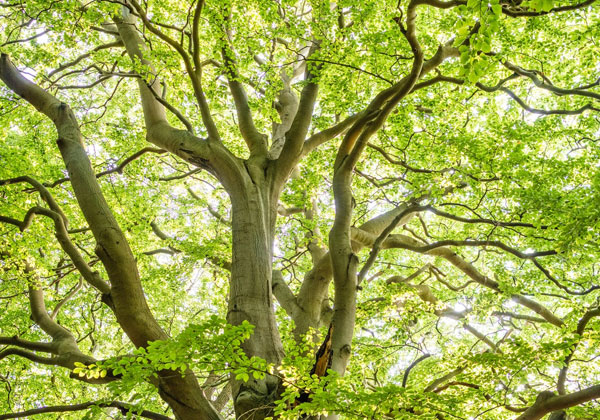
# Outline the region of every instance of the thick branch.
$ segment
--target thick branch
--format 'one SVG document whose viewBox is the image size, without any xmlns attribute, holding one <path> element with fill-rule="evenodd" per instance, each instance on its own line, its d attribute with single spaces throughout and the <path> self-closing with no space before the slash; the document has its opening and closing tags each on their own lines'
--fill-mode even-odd
<svg viewBox="0 0 600 420">
<path fill-rule="evenodd" d="M 586 402 L 600 398 L 600 385 L 596 385 L 584 389 L 580 391 L 565 395 L 555 396 L 550 392 L 543 392 L 539 394 L 534 404 L 530 407 L 521 415 L 514 420 L 539 420 L 547 414 L 556 411 L 562 410 L 582 404 Z"/>
<path fill-rule="evenodd" d="M 313 135 L 307 139 L 303 146 L 301 156 L 305 156 L 322 144 L 340 135 L 350 128 L 358 119 L 363 117 L 365 113 L 358 113 L 348 117 L 337 124 L 329 128 L 319 132 Z"/>
<path fill-rule="evenodd" d="M 0 414 L 0 420 L 14 419 L 47 413 L 59 413 L 72 412 L 86 410 L 93 406 L 105 408 L 118 408 L 124 416 L 127 416 L 129 413 L 153 420 L 171 420 L 171 418 L 157 413 L 146 410 L 139 411 L 138 409 L 130 404 L 118 401 L 108 402 L 100 401 L 68 405 L 49 406 L 32 409 L 19 412 L 4 414 Z"/>
<path fill-rule="evenodd" d="M 102 193 L 83 145 L 82 138 L 75 116 L 68 106 L 21 75 L 4 53 L 0 60 L 0 77 L 10 89 L 24 98 L 53 121 L 59 136 L 58 145 L 67 168 L 78 203 L 93 233 L 97 243 L 96 252 L 105 267 L 111 283 L 111 296 L 117 321 L 136 346 L 145 346 L 149 341 L 164 340 L 168 338 L 150 311 L 143 291 L 135 258 L 123 233 Z M 192 374 L 184 376 L 162 371 L 159 374 L 159 388 L 161 395 L 171 406 L 174 411 L 216 420 L 221 418 L 199 390 L 198 383 Z M 164 109 L 157 107 L 153 97 L 144 83 L 146 99 L 150 98 L 147 120 L 152 125 L 157 126 L 160 134 L 158 142 L 166 145 L 165 149 L 180 149 L 181 144 L 192 143 L 191 147 L 195 147 L 205 153 L 207 146 L 185 131 L 183 136 L 174 136 L 173 131 L 164 121 Z M 137 48 L 136 39 L 122 37 L 127 48 Z M 126 28 L 132 30 L 129 25 L 120 25 L 120 31 Z M 193 152 L 181 152 L 189 158 Z M 176 393 L 179 399 L 174 399 L 168 396 Z M 185 404 L 180 403 L 181 399 L 186 400 Z"/>
<path fill-rule="evenodd" d="M 209 107 L 202 88 L 200 79 L 197 74 L 188 55 L 182 46 L 151 23 L 141 6 L 136 0 L 128 0 L 142 20 L 145 27 L 152 33 L 168 44 L 180 55 L 183 60 L 187 73 L 191 80 L 195 95 L 200 108 L 202 119 L 211 140 L 219 140 L 220 138 L 216 125 L 210 113 Z M 137 44 L 141 44 L 133 26 L 134 21 L 132 16 L 125 16 L 125 23 L 130 26 L 131 31 L 126 36 Z M 117 21 L 120 34 L 125 44 L 129 54 L 132 55 L 132 51 L 127 44 L 127 40 L 123 38 L 123 27 Z M 138 50 L 133 54 L 144 63 L 142 54 L 137 45 L 133 47 Z M 145 64 L 149 65 L 150 63 L 146 61 Z"/>
<path fill-rule="evenodd" d="M 0 337 L 0 345 L 11 345 L 20 347 L 24 349 L 35 351 L 40 351 L 50 353 L 56 351 L 52 343 L 38 342 L 34 342 L 22 339 L 17 336 L 11 337 Z"/>
<path fill-rule="evenodd" d="M 277 189 L 282 188 L 284 182 L 288 177 L 302 155 L 302 149 L 312 118 L 314 108 L 317 98 L 319 88 L 314 71 L 307 65 L 305 79 L 306 83 L 301 93 L 298 108 L 290 127 L 285 136 L 285 142 L 278 159 L 276 165 L 275 185 Z M 320 48 L 315 41 L 309 51 L 308 56 L 309 58 Z M 320 65 L 315 67 L 320 70 Z"/>
<path fill-rule="evenodd" d="M 224 34 L 221 40 L 222 44 L 221 52 L 223 57 L 224 67 L 231 93 L 233 97 L 236 110 L 239 122 L 239 128 L 242 135 L 250 150 L 251 155 L 266 156 L 267 151 L 266 136 L 259 132 L 255 125 L 249 105 L 246 92 L 241 82 L 236 63 L 234 59 L 234 53 L 227 38 L 228 26 L 228 16 L 224 16 Z"/>
<path fill-rule="evenodd" d="M 117 27 L 129 55 L 134 61 L 138 60 L 150 70 L 150 76 L 154 78 L 151 82 L 139 77 L 138 83 L 145 120 L 148 141 L 176 155 L 200 168 L 205 169 L 216 175 L 226 186 L 236 185 L 238 181 L 237 176 L 240 170 L 240 164 L 230 152 L 218 141 L 220 138 L 208 109 L 206 102 L 201 103 L 201 111 L 208 134 L 208 140 L 201 139 L 184 130 L 178 130 L 170 126 L 167 121 L 164 106 L 157 99 L 158 80 L 155 76 L 156 72 L 149 61 L 145 59 L 143 50 L 145 46 L 136 31 L 133 16 L 129 15 L 122 20 L 117 20 Z M 138 13 L 144 12 L 138 9 Z M 194 70 L 188 68 L 189 72 Z"/>
<path fill-rule="evenodd" d="M 330 282 L 333 274 L 331 256 L 329 251 L 320 256 L 314 263 L 313 269 L 306 274 L 297 298 L 300 306 L 308 315 L 306 325 L 299 329 L 300 334 L 306 333 L 309 327 L 317 327 L 320 318 L 322 302 L 326 299 Z M 402 205 L 369 220 L 358 228 L 375 236 L 380 234 L 394 219 L 399 214 L 406 210 L 407 205 Z M 353 237 L 352 247 L 355 253 L 359 252 L 365 245 L 359 241 L 355 241 Z M 397 224 L 400 226 L 406 224 L 415 213 L 409 213 L 402 221 Z"/>
<path fill-rule="evenodd" d="M 292 319 L 296 320 L 299 313 L 303 312 L 301 308 L 298 306 L 296 298 L 285 282 L 281 273 L 279 270 L 273 270 L 272 277 L 272 289 L 274 295 L 281 306 Z"/>
</svg>

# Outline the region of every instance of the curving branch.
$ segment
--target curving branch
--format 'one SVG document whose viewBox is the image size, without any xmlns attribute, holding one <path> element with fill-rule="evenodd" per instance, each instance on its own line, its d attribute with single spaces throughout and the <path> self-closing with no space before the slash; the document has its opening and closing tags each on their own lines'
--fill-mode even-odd
<svg viewBox="0 0 600 420">
<path fill-rule="evenodd" d="M 357 120 L 346 134 L 337 152 L 334 166 L 333 189 L 335 205 L 335 219 L 329 235 L 329 244 L 332 266 L 333 278 L 335 287 L 332 342 L 333 356 L 332 369 L 343 375 L 349 359 L 356 313 L 356 299 L 358 259 L 352 249 L 350 229 L 353 204 L 351 186 L 353 171 L 368 141 L 383 125 L 394 108 L 411 90 L 422 74 L 424 59 L 424 55 L 416 33 L 417 1 L 412 0 L 407 7 L 406 28 L 400 16 L 394 19 L 411 48 L 414 56 L 410 73 L 394 85 L 376 96 L 366 109 L 365 116 Z"/>
<path fill-rule="evenodd" d="M 588 110 L 593 111 L 600 112 L 600 108 L 595 106 L 591 104 L 587 104 L 577 109 L 571 110 L 547 110 L 534 108 L 530 106 L 523 100 L 508 88 L 502 87 L 501 86 L 500 90 L 506 93 L 518 103 L 522 108 L 531 113 L 543 115 L 579 115 Z M 491 90 L 481 83 L 478 83 L 475 85 L 485 91 L 491 92 Z"/>
<path fill-rule="evenodd" d="M 600 398 L 600 385 L 595 385 L 576 392 L 564 395 L 555 396 L 552 392 L 546 391 L 539 394 L 534 404 L 528 408 L 525 412 L 514 420 L 539 420 L 549 413 L 562 410 L 582 404 Z"/>
<path fill-rule="evenodd" d="M 17 220 L 2 216 L 0 216 L 0 222 L 10 223 L 17 226 L 22 232 L 30 226 L 34 216 L 37 214 L 45 216 L 53 220 L 55 228 L 54 233 L 62 249 L 69 257 L 79 272 L 88 283 L 101 292 L 104 296 L 104 300 L 110 305 L 110 295 L 111 289 L 109 284 L 101 278 L 98 272 L 92 270 L 70 238 L 63 218 L 56 212 L 39 206 L 35 206 L 28 211 L 22 223 Z"/>
<path fill-rule="evenodd" d="M 0 420 L 6 420 L 27 417 L 47 413 L 61 413 L 81 411 L 86 410 L 93 406 L 104 408 L 117 408 L 123 416 L 128 416 L 132 414 L 153 420 L 172 420 L 171 418 L 148 410 L 140 410 L 136 407 L 130 404 L 118 401 L 107 402 L 105 401 L 96 401 L 94 402 L 90 402 L 68 405 L 46 406 L 14 413 L 0 414 Z"/>
<path fill-rule="evenodd" d="M 1 44 L 0 47 L 5 47 L 8 45 L 19 43 L 24 43 L 33 40 L 46 34 L 51 31 L 49 30 L 51 29 L 47 29 L 43 31 L 35 34 L 26 38 L 21 39 L 17 39 L 8 41 Z"/>
<path fill-rule="evenodd" d="M 12 346 L 0 351 L 0 360 L 10 356 L 18 356 L 36 363 L 53 366 L 60 366 L 72 370 L 77 362 L 87 365 L 96 362 L 96 359 L 83 353 L 79 349 L 76 339 L 70 331 L 52 319 L 45 306 L 43 291 L 34 285 L 39 282 L 32 266 L 26 263 L 25 271 L 28 276 L 33 277 L 28 288 L 29 302 L 32 320 L 47 334 L 52 338 L 52 342 L 48 343 L 33 342 L 16 337 L 0 337 L 0 343 Z M 105 383 L 119 379 L 109 374 L 103 378 L 94 378 L 80 377 L 72 374 L 71 377 L 90 383 Z M 49 357 L 38 355 L 33 351 L 49 353 L 55 356 Z"/>
<path fill-rule="evenodd" d="M 360 112 L 348 117 L 339 123 L 315 134 L 309 137 L 304 143 L 301 154 L 302 157 L 313 151 L 314 149 L 328 141 L 342 134 L 346 131 L 358 120 L 364 116 L 364 112 Z"/>
<path fill-rule="evenodd" d="M 134 153 L 130 156 L 124 159 L 123 161 L 113 168 L 106 170 L 96 174 L 96 178 L 100 178 L 107 175 L 114 173 L 122 174 L 125 167 L 132 162 L 138 159 L 146 153 L 150 153 L 163 154 L 167 152 L 166 150 L 157 148 L 149 147 L 145 147 L 140 150 Z M 52 182 L 46 185 L 47 187 L 52 188 L 70 180 L 69 176 Z"/>
<path fill-rule="evenodd" d="M 477 283 L 493 290 L 498 293 L 503 293 L 499 283 L 482 274 L 471 264 L 447 247 L 437 247 L 424 251 L 422 243 L 411 237 L 399 234 L 389 235 L 386 241 L 382 245 L 383 249 L 397 248 L 406 249 L 428 255 L 438 256 L 445 259 Z M 550 323 L 558 327 L 563 327 L 563 321 L 542 305 L 526 297 L 519 294 L 512 294 L 511 298 L 517 303 L 532 310 Z M 352 228 L 352 234 L 353 240 L 360 243 L 364 246 L 371 246 L 378 236 L 358 228 Z"/>
<path fill-rule="evenodd" d="M 473 218 L 473 219 L 455 215 L 438 209 L 431 206 L 427 206 L 425 210 L 439 216 L 452 220 L 458 221 L 462 223 L 475 224 L 488 224 L 499 227 L 521 227 L 538 229 L 545 230 L 549 228 L 549 226 L 541 225 L 542 226 L 537 226 L 533 224 L 521 222 L 508 222 L 498 221 L 493 219 L 481 218 Z"/>
<path fill-rule="evenodd" d="M 38 191 L 40 195 L 44 202 L 46 202 L 52 211 L 60 215 L 66 228 L 68 225 L 68 220 L 66 216 L 46 187 L 39 182 L 33 178 L 29 176 L 21 176 L 14 178 L 0 180 L 0 186 L 5 185 L 10 185 L 20 183 L 27 183 L 31 185 L 34 189 Z M 26 229 L 28 225 L 24 225 L 24 226 L 21 230 Z"/>
<path fill-rule="evenodd" d="M 551 92 L 559 96 L 567 95 L 588 97 L 593 99 L 600 100 L 600 94 L 595 92 L 589 91 L 584 88 L 566 89 L 557 87 L 550 83 L 548 79 L 541 73 L 537 71 L 524 69 L 508 61 L 504 61 L 502 64 L 508 69 L 521 76 L 529 78 L 537 87 Z"/>
<path fill-rule="evenodd" d="M 21 339 L 19 336 L 5 337 L 0 336 L 0 345 L 10 345 L 20 347 L 27 350 L 44 352 L 51 353 L 55 351 L 55 349 L 52 343 L 40 342 L 34 342 L 27 340 Z"/>
<path fill-rule="evenodd" d="M 525 110 L 531 113 L 543 115 L 579 115 L 586 111 L 591 111 L 600 112 L 600 108 L 590 103 L 587 104 L 579 108 L 572 110 L 553 109 L 549 110 L 535 108 L 530 106 L 521 98 L 511 90 L 503 86 L 506 82 L 515 78 L 514 75 L 501 80 L 494 86 L 488 86 L 480 82 L 475 83 L 476 87 L 486 92 L 490 93 L 498 91 L 501 91 L 507 94 L 520 106 Z M 432 79 L 438 82 L 446 82 L 458 85 L 464 85 L 465 81 L 462 79 L 440 75 Z"/>
<path fill-rule="evenodd" d="M 408 378 L 411 370 L 416 367 L 417 364 L 430 357 L 431 357 L 431 355 L 426 353 L 422 355 L 414 361 L 405 369 L 402 382 L 402 387 L 405 388 L 407 384 Z"/>
<path fill-rule="evenodd" d="M 563 284 L 554 277 L 549 270 L 540 264 L 537 258 L 543 256 L 556 255 L 557 251 L 551 250 L 545 251 L 524 253 L 506 245 L 499 241 L 475 241 L 469 240 L 465 241 L 445 240 L 430 244 L 424 245 L 419 249 L 412 249 L 417 252 L 426 252 L 437 247 L 446 246 L 468 246 L 497 247 L 522 259 L 526 259 L 531 260 L 536 267 L 555 285 L 566 292 L 572 295 L 586 295 L 596 290 L 600 289 L 600 285 L 594 285 L 585 290 L 573 290 Z M 547 229 L 547 226 L 543 226 L 537 227 L 531 224 L 519 222 L 499 222 L 494 220 L 481 218 L 473 219 L 468 219 L 441 211 L 431 206 L 420 206 L 416 211 L 428 211 L 440 216 L 465 223 L 485 223 L 503 227 L 527 227 L 532 228 Z M 368 260 L 365 265 L 366 269 L 375 261 L 370 259 L 374 255 L 373 250 Z M 374 245 L 373 249 L 377 249 L 380 245 L 381 240 L 378 239 Z"/>
<path fill-rule="evenodd" d="M 560 395 L 565 395 L 566 393 L 565 386 L 569 365 L 576 350 L 578 345 L 577 341 L 571 348 L 566 356 L 563 361 L 563 366 L 559 373 L 557 384 L 557 390 Z M 588 324 L 590 320 L 596 317 L 600 316 L 600 308 L 594 308 L 596 309 L 591 309 L 586 312 L 579 321 L 576 328 L 576 333 L 580 339 L 583 335 Z"/>
<path fill-rule="evenodd" d="M 76 117 L 66 104 L 24 77 L 10 61 L 6 54 L 2 54 L 0 61 L 0 79 L 13 91 L 25 99 L 54 123 L 58 134 L 58 146 L 68 171 L 78 204 L 96 240 L 96 253 L 104 266 L 111 284 L 110 293 L 117 320 L 135 346 L 145 346 L 151 341 L 168 339 L 168 336 L 155 319 L 147 303 L 141 283 L 137 263 L 127 240 L 103 195 L 84 147 Z M 208 144 L 185 131 L 174 130 L 167 124 L 164 109 L 158 106 L 144 82 L 140 82 L 140 88 L 149 137 L 158 143 L 159 147 L 172 150 L 196 164 L 206 166 L 208 162 L 195 158 L 205 159 L 209 153 Z M 216 420 L 222 418 L 203 396 L 194 375 L 175 375 L 171 372 L 160 371 L 158 388 L 161 395 L 175 412 L 184 412 Z M 119 28 L 124 43 L 131 54 L 143 58 L 138 46 L 136 35 L 130 25 L 122 23 Z M 221 154 L 226 160 L 225 164 L 237 164 Z M 190 403 L 181 404 L 181 398 Z M 170 395 L 178 395 L 179 401 Z M 232 183 L 236 180 L 226 179 Z"/>
<path fill-rule="evenodd" d="M 76 65 L 83 60 L 91 56 L 96 52 L 117 47 L 123 47 L 123 43 L 119 40 L 113 42 L 105 44 L 100 45 L 85 53 L 79 56 L 73 60 L 69 62 L 62 64 L 57 68 L 49 73 L 47 77 L 51 77 L 54 75 L 63 71 L 68 68 L 72 67 Z"/>
<path fill-rule="evenodd" d="M 208 139 L 200 139 L 187 131 L 174 129 L 167 121 L 164 105 L 157 98 L 158 81 L 154 67 L 145 57 L 147 47 L 141 39 L 135 28 L 135 20 L 133 15 L 125 13 L 122 19 L 115 18 L 120 36 L 124 43 L 128 54 L 134 62 L 140 62 L 149 70 L 149 75 L 153 78 L 151 82 L 138 77 L 138 83 L 147 133 L 147 140 L 163 149 L 167 150 L 199 168 L 207 170 L 213 174 L 227 187 L 238 185 L 241 163 L 225 147 L 220 141 L 220 136 L 210 114 L 205 98 L 200 86 L 195 84 L 195 91 L 200 101 L 200 108 L 203 122 L 208 132 Z M 187 57 L 186 68 L 193 80 L 198 80 L 193 74 L 187 53 L 183 51 L 184 57 Z M 143 12 L 137 2 L 132 2 L 139 13 Z M 152 28 L 156 31 L 161 32 L 150 23 L 148 29 Z M 147 18 L 142 13 L 143 18 L 147 23 Z"/>
<path fill-rule="evenodd" d="M 16 348 L 10 348 L 0 351 L 0 360 L 13 355 L 19 356 L 35 363 L 41 364 L 49 366 L 62 366 L 62 360 L 58 357 L 47 357 L 38 355 L 30 351 L 24 349 Z M 71 367 L 70 365 L 64 367 Z"/>
<path fill-rule="evenodd" d="M 506 4 L 502 4 L 502 13 L 510 17 L 528 17 L 541 16 L 553 13 L 558 13 L 562 12 L 575 10 L 582 9 L 591 5 L 594 4 L 597 0 L 587 0 L 580 3 L 576 3 L 571 5 L 564 6 L 554 7 L 548 11 L 536 11 L 525 9 L 520 7 L 516 7 L 512 6 L 512 3 Z"/>
<path fill-rule="evenodd" d="M 209 107 L 201 85 L 201 81 L 199 75 L 194 68 L 189 56 L 181 44 L 171 38 L 155 26 L 149 19 L 139 3 L 135 0 L 127 0 L 133 9 L 141 19 L 144 26 L 152 33 L 165 42 L 181 56 L 188 75 L 190 78 L 195 95 L 201 111 L 202 120 L 207 130 L 210 139 L 216 140 L 220 140 L 220 136 L 215 123 L 211 115 Z M 134 55 L 144 63 L 143 56 L 138 46 L 132 46 L 131 41 L 139 45 L 141 43 L 133 27 L 134 21 L 131 15 L 125 15 L 123 21 L 117 20 L 117 27 L 122 38 L 130 55 Z M 122 24 L 130 25 L 129 32 Z M 128 47 L 127 40 L 131 40 Z M 145 61 L 146 66 L 151 63 Z M 200 9 L 198 13 L 202 12 L 199 4 Z"/>
<path fill-rule="evenodd" d="M 486 240 L 443 240 L 429 244 L 407 248 L 413 251 L 421 253 L 425 253 L 434 249 L 443 247 L 452 246 L 477 247 L 493 247 L 498 248 L 521 259 L 530 260 L 534 260 L 538 257 L 556 255 L 556 251 L 552 250 L 532 252 L 525 253 L 509 246 L 500 241 Z"/>
<path fill-rule="evenodd" d="M 408 207 L 404 210 L 396 215 L 386 228 L 382 231 L 376 239 L 371 247 L 371 250 L 367 260 L 360 271 L 357 278 L 357 286 L 361 283 L 374 263 L 377 257 L 383 243 L 400 222 L 408 217 L 412 213 L 417 213 L 422 211 L 428 206 L 420 206 L 415 204 Z"/>
<path fill-rule="evenodd" d="M 283 146 L 275 165 L 275 182 L 276 190 L 280 190 L 301 157 L 303 147 L 311 122 L 319 88 L 316 77 L 322 65 L 317 65 L 312 68 L 307 63 L 305 74 L 305 85 L 301 92 L 299 102 L 294 116 L 291 122 L 289 130 L 285 133 Z M 310 58 L 319 50 L 319 42 L 313 41 L 306 58 Z"/>
<path fill-rule="evenodd" d="M 248 146 L 251 155 L 266 156 L 267 152 L 267 136 L 259 132 L 255 125 L 249 105 L 247 95 L 242 83 L 235 60 L 235 54 L 230 44 L 228 37 L 230 30 L 229 25 L 230 11 L 224 11 L 223 24 L 223 34 L 221 40 L 222 45 L 221 50 L 225 72 L 234 102 L 239 122 L 238 125 L 243 138 Z"/>
<path fill-rule="evenodd" d="M 537 268 L 554 284 L 561 289 L 567 293 L 573 295 L 580 295 L 578 296 L 586 295 L 596 290 L 600 289 L 600 285 L 593 285 L 587 289 L 583 290 L 573 290 L 563 284 L 552 275 L 548 269 L 543 266 L 533 257 L 532 261 Z"/>
</svg>

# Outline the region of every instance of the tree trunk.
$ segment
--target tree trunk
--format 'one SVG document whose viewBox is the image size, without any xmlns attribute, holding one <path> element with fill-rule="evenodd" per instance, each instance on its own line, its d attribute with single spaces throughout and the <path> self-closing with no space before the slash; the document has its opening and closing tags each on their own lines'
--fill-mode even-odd
<svg viewBox="0 0 600 420">
<path fill-rule="evenodd" d="M 246 320 L 254 326 L 254 333 L 242 346 L 248 356 L 256 356 L 264 359 L 270 364 L 278 365 L 283 355 L 283 350 L 276 324 L 272 302 L 272 276 L 273 242 L 276 213 L 276 203 L 271 203 L 269 183 L 263 178 L 264 172 L 246 163 L 247 173 L 243 174 L 243 185 L 237 185 L 235 191 L 230 191 L 232 206 L 232 231 L 233 235 L 232 258 L 232 268 L 227 321 L 235 326 Z M 261 419 L 272 414 L 270 406 L 276 397 L 279 383 L 275 377 L 269 375 L 263 380 L 256 380 L 251 376 L 250 380 L 245 383 L 233 380 L 232 393 L 237 417 L 247 419 Z"/>
</svg>

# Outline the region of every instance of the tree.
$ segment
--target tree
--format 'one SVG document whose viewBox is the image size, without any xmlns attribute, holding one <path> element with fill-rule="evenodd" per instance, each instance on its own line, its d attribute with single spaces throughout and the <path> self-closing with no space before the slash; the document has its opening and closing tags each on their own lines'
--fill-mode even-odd
<svg viewBox="0 0 600 420">
<path fill-rule="evenodd" d="M 0 65 L 2 150 L 0 154 L 1 380 L 0 418 L 93 418 L 208 419 L 319 418 L 487 418 L 491 419 L 598 418 L 600 390 L 597 345 L 600 338 L 597 271 L 600 227 L 600 126 L 599 9 L 595 0 L 564 0 L 257 1 L 18 1 L 0 3 L 3 33 Z"/>
</svg>

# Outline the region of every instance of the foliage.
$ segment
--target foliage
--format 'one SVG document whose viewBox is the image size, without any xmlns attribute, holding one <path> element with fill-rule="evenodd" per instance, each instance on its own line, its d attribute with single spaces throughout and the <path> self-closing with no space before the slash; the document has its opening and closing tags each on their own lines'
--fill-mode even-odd
<svg viewBox="0 0 600 420">
<path fill-rule="evenodd" d="M 174 418 L 171 405 L 157 389 L 163 374 L 196 379 L 203 395 L 227 418 L 236 417 L 230 389 L 268 388 L 270 416 L 287 419 L 336 413 L 347 419 L 515 419 L 547 391 L 572 394 L 598 386 L 600 213 L 600 8 L 597 3 L 547 0 L 355 1 L 206 1 L 197 25 L 198 45 L 191 38 L 196 1 L 154 0 L 140 3 L 151 23 L 188 52 L 198 48 L 202 64 L 196 73 L 224 147 L 246 165 L 252 163 L 230 81 L 244 85 L 248 110 L 259 133 L 275 133 L 286 87 L 297 98 L 312 84 L 320 86 L 305 138 L 311 139 L 367 109 L 375 97 L 410 76 L 417 53 L 409 38 L 412 26 L 426 62 L 445 49 L 452 50 L 434 70 L 424 72 L 365 144 L 351 173 L 352 204 L 347 238 L 363 269 L 370 256 L 377 257 L 355 289 L 355 316 L 348 368 L 328 370 L 324 377 L 310 373 L 330 322 L 336 294 L 328 251 L 338 250 L 328 235 L 340 214 L 336 167 L 350 124 L 302 156 L 274 204 L 280 215 L 274 223 L 271 268 L 283 276 L 266 305 L 275 311 L 274 328 L 284 347 L 277 363 L 255 349 L 256 327 L 247 321 L 234 325 L 228 320 L 235 308 L 233 275 L 244 275 L 232 265 L 244 258 L 232 255 L 236 238 L 231 188 L 201 162 L 155 144 L 145 117 L 137 82 L 160 85 L 158 95 L 180 113 L 167 112 L 167 123 L 205 140 L 211 136 L 189 72 L 178 52 L 136 17 L 145 60 L 128 56 L 114 24 L 122 13 L 120 1 L 0 1 L 0 48 L 23 74 L 72 108 L 100 188 L 132 251 L 145 301 L 165 337 L 136 345 L 106 296 L 89 282 L 57 236 L 56 220 L 37 213 L 29 226 L 19 225 L 33 207 L 52 208 L 34 184 L 0 181 L 0 414 L 36 408 L 95 401 L 84 411 L 39 414 L 36 418 L 136 418 L 145 410 Z M 44 185 L 68 220 L 68 237 L 91 272 L 115 285 L 90 227 L 57 146 L 54 124 L 3 83 L 0 88 L 0 180 L 29 175 Z M 30 357 L 11 353 L 20 339 L 38 343 L 60 343 L 33 313 L 33 291 L 43 290 L 41 301 L 53 323 L 70 332 L 80 353 L 67 352 L 68 363 L 57 362 L 62 353 L 20 345 Z M 299 333 L 299 321 L 311 318 L 288 309 L 306 304 L 304 286 L 321 272 L 326 291 L 315 321 Z M 404 207 L 419 206 L 386 236 L 369 222 Z M 575 419 L 600 418 L 600 406 L 592 398 L 563 408 Z M 410 6 L 418 3 L 414 24 L 410 22 Z M 282 288 L 292 296 L 293 306 L 280 295 Z M 278 389 L 270 389 L 269 378 L 277 378 Z M 117 400 L 127 404 L 127 409 L 109 405 Z"/>
</svg>

